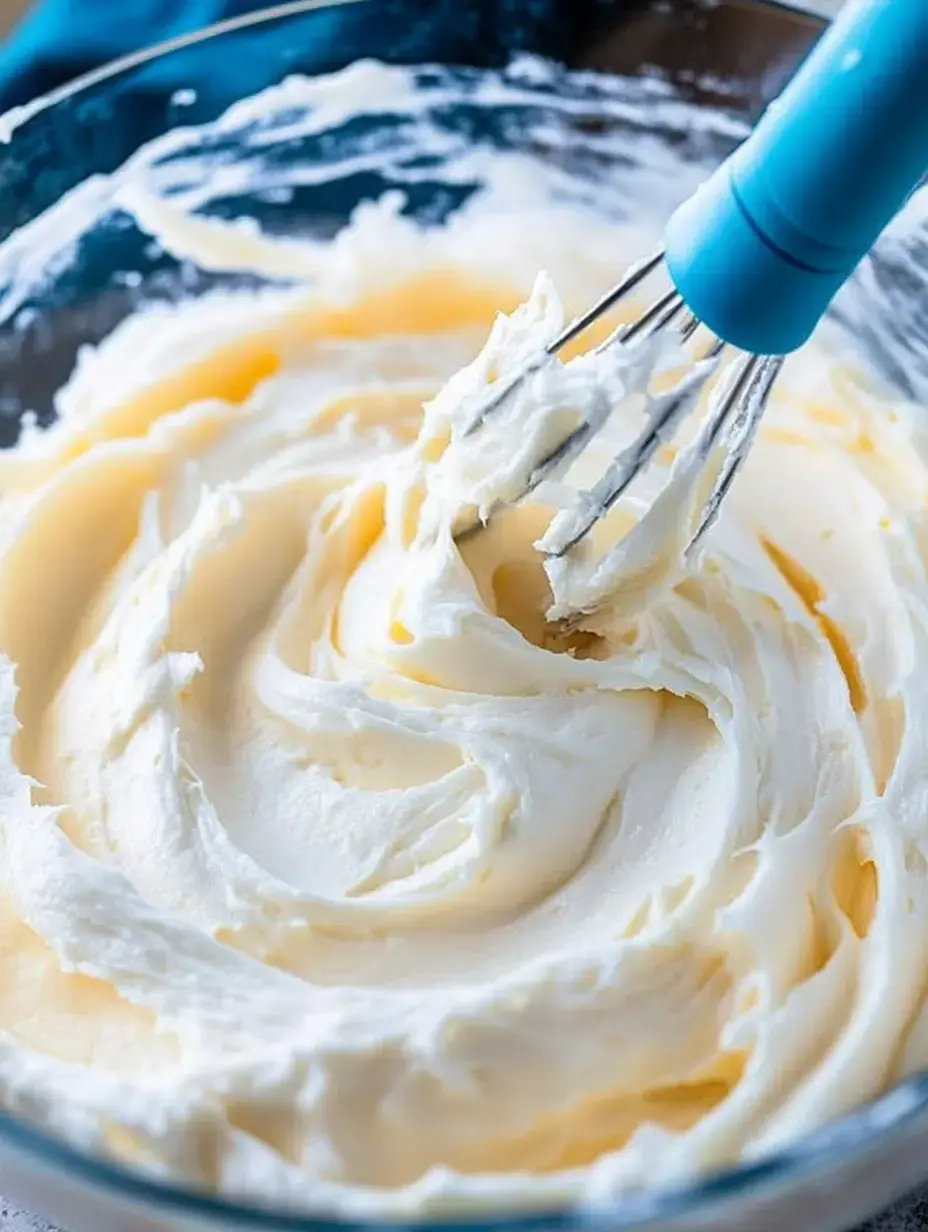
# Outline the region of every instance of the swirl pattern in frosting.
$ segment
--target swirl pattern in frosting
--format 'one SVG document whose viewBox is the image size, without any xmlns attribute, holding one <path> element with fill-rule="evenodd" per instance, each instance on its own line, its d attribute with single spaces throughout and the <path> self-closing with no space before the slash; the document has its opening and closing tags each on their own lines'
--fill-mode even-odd
<svg viewBox="0 0 928 1232">
<path fill-rule="evenodd" d="M 553 365 L 480 434 L 462 435 L 468 410 L 498 374 L 555 333 L 563 311 L 551 280 L 530 283 L 493 255 L 518 250 L 528 271 L 542 254 L 578 301 L 608 269 L 589 262 L 591 221 L 578 205 L 539 202 L 534 227 L 519 233 L 519 214 L 478 210 L 430 232 L 386 209 L 367 210 L 342 237 L 317 291 L 229 295 L 140 314 L 83 361 L 61 400 L 61 421 L 2 458 L 0 521 L 0 789 L 0 1101 L 81 1146 L 216 1191 L 371 1215 L 591 1201 L 768 1151 L 877 1094 L 928 1057 L 924 996 L 928 905 L 924 723 L 928 722 L 928 443 L 917 413 L 817 342 L 785 370 L 746 471 L 698 558 L 685 557 L 673 532 L 699 495 L 668 448 L 642 491 L 621 502 L 587 549 L 548 571 L 537 547 L 561 495 L 549 485 L 468 535 L 462 520 L 514 494 L 538 458 L 603 397 L 619 405 L 633 372 L 607 357 Z M 594 474 L 637 423 L 629 406 L 579 468 Z M 600 219 L 594 253 L 617 253 L 629 242 L 621 224 Z M 210 228 L 164 215 L 166 231 L 196 250 Z M 281 257 L 276 242 L 245 236 L 254 268 Z M 569 628 L 553 616 L 593 592 L 592 615 Z M 661 488 L 665 523 L 638 519 Z M 206 256 L 234 252 L 227 229 Z"/>
</svg>

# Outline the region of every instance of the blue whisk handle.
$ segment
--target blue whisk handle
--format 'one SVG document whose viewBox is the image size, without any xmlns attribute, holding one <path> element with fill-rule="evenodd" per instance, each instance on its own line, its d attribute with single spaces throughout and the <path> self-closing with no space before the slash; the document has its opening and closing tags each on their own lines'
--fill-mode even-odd
<svg viewBox="0 0 928 1232">
<path fill-rule="evenodd" d="M 690 309 L 723 340 L 755 354 L 784 354 L 804 344 L 835 294 L 928 170 L 928 0 L 851 0 L 749 138 L 671 220 L 666 237 L 667 260 L 673 280 Z"/>
</svg>

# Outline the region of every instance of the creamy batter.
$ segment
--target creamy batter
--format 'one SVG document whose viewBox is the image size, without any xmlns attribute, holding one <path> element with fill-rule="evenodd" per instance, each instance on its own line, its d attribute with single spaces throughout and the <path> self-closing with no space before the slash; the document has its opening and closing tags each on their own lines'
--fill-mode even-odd
<svg viewBox="0 0 928 1232">
<path fill-rule="evenodd" d="M 239 1196 L 371 1214 L 592 1202 L 769 1151 L 853 1107 L 928 1060 L 928 762 L 928 441 L 919 414 L 834 355 L 825 337 L 785 368 L 748 465 L 699 555 L 686 559 L 670 528 L 637 522 L 656 493 L 683 473 L 671 447 L 585 548 L 549 572 L 536 546 L 566 492 L 550 485 L 457 542 L 454 533 L 516 490 L 541 453 L 604 397 L 619 410 L 569 483 L 584 484 L 640 426 L 640 409 L 622 400 L 635 364 L 615 357 L 553 365 L 478 435 L 462 438 L 467 413 L 500 373 L 554 334 L 564 313 L 601 291 L 643 241 L 625 225 L 530 193 L 515 211 L 479 202 L 436 229 L 403 219 L 390 201 L 366 207 L 331 246 L 280 240 L 187 216 L 138 193 L 121 198 L 163 242 L 213 268 L 273 269 L 302 262 L 313 286 L 228 295 L 139 314 L 83 359 L 59 402 L 60 421 L 0 459 L 0 791 L 0 1098 L 4 1107 L 81 1145 L 177 1180 Z M 366 66 L 360 84 L 402 92 L 407 75 Z M 567 627 L 556 618 L 594 586 L 595 611 Z M 303 89 L 334 108 L 346 90 L 339 78 Z"/>
</svg>

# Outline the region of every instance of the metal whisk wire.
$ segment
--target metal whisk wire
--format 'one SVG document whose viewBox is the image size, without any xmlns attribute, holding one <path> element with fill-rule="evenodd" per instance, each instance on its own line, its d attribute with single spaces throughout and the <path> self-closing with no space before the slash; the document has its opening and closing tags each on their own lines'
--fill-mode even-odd
<svg viewBox="0 0 928 1232">
<path fill-rule="evenodd" d="M 717 372 L 726 344 L 715 338 L 708 350 L 668 391 L 650 396 L 646 423 L 637 437 L 622 451 L 590 490 L 579 494 L 572 510 L 545 539 L 544 550 L 547 556 L 561 557 L 581 542 L 617 502 L 694 409 L 708 381 Z M 783 363 L 782 356 L 739 356 L 714 398 L 695 445 L 702 464 L 718 446 L 726 451 L 720 473 L 701 513 L 689 548 L 694 547 L 709 529 L 748 454 L 774 381 Z M 569 323 L 545 349 L 498 383 L 492 394 L 475 409 L 463 431 L 470 437 L 516 392 L 520 385 L 638 287 L 660 267 L 665 255 L 659 250 L 636 264 L 590 308 Z M 620 326 L 593 350 L 598 354 L 615 345 L 628 345 L 653 337 L 675 323 L 680 342 L 689 343 L 701 325 L 673 287 L 655 300 L 635 321 Z M 605 415 L 583 419 L 556 447 L 536 464 L 518 498 L 522 500 L 556 472 L 561 472 L 603 428 Z"/>
<path fill-rule="evenodd" d="M 664 254 L 659 251 L 630 267 L 621 280 L 611 288 L 590 308 L 572 321 L 535 357 L 517 369 L 498 385 L 491 395 L 475 410 L 464 430 L 464 435 L 470 435 L 479 429 L 488 417 L 531 375 L 542 368 L 548 359 L 556 355 L 642 283 L 660 265 Z M 669 307 L 672 301 L 678 301 L 680 308 L 683 302 L 673 290 L 650 308 L 639 321 L 616 331 L 600 345 L 600 350 L 619 337 L 623 341 L 631 341 L 632 331 L 648 328 L 650 316 Z"/>
<path fill-rule="evenodd" d="M 715 483 L 695 524 L 692 541 L 697 543 L 713 522 L 748 453 L 784 355 L 804 346 L 839 290 L 924 177 L 928 161 L 928 4 L 923 0 L 886 0 L 879 4 L 846 4 L 778 99 L 748 137 L 674 213 L 664 231 L 664 249 L 642 261 L 526 365 L 498 385 L 471 417 L 465 431 L 472 432 L 524 381 L 665 263 L 675 289 L 662 296 L 634 324 L 620 328 L 602 346 L 657 332 L 676 320 L 683 338 L 690 339 L 702 323 L 741 353 L 712 394 L 709 410 L 694 443 L 697 461 L 721 449 Z M 670 391 L 648 400 L 645 428 L 567 515 L 559 513 L 544 540 L 546 550 L 561 556 L 582 540 L 628 487 L 686 415 L 719 361 L 720 344 Z M 609 411 L 600 409 L 535 467 L 527 491 L 570 460 L 601 427 Z M 859 122 L 862 81 L 867 89 L 866 123 Z"/>
</svg>

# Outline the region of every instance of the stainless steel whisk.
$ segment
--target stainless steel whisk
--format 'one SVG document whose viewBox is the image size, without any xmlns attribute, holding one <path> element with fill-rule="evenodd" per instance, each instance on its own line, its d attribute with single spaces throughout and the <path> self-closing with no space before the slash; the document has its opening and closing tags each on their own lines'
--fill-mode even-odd
<svg viewBox="0 0 928 1232">
<path fill-rule="evenodd" d="M 571 550 L 616 503 L 693 408 L 718 367 L 726 344 L 717 338 L 690 371 L 665 392 L 650 401 L 650 412 L 640 433 L 616 459 L 557 529 L 556 536 L 546 541 L 545 554 L 558 557 Z M 724 448 L 725 462 L 703 510 L 691 543 L 693 547 L 712 523 L 749 450 L 771 388 L 783 362 L 782 356 L 743 355 L 710 408 L 707 422 L 696 444 L 703 462 L 718 447 Z M 588 310 L 569 324 L 539 355 L 499 382 L 492 395 L 482 402 L 465 427 L 465 435 L 472 435 L 513 394 L 519 385 L 631 293 L 665 261 L 664 251 L 659 251 L 637 264 Z M 658 298 L 637 320 L 614 331 L 595 351 L 641 342 L 673 326 L 684 344 L 692 339 L 701 325 L 675 289 Z M 525 496 L 564 467 L 583 450 L 600 425 L 584 420 L 551 452 L 537 463 L 519 498 Z"/>
<path fill-rule="evenodd" d="M 785 355 L 804 344 L 834 297 L 923 176 L 928 164 L 928 8 L 925 0 L 860 0 L 847 6 L 748 139 L 670 220 L 663 249 L 635 266 L 588 310 L 572 322 L 535 358 L 501 379 L 464 428 L 474 434 L 519 386 L 665 264 L 674 285 L 631 324 L 619 328 L 596 349 L 629 345 L 674 327 L 687 343 L 702 325 L 715 337 L 708 351 L 670 390 L 651 399 L 642 431 L 545 540 L 546 553 L 559 558 L 576 546 L 626 491 L 693 408 L 729 346 L 742 352 L 722 376 L 694 447 L 703 463 L 719 447 L 724 461 L 692 534 L 691 548 L 709 529 L 747 456 Z M 521 497 L 568 464 L 601 428 L 601 422 L 583 421 L 535 468 Z"/>
</svg>

